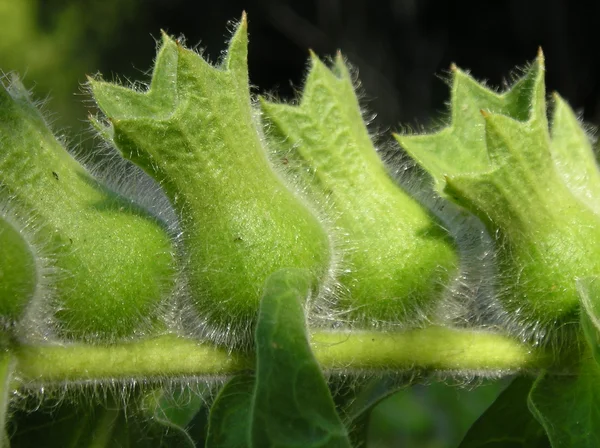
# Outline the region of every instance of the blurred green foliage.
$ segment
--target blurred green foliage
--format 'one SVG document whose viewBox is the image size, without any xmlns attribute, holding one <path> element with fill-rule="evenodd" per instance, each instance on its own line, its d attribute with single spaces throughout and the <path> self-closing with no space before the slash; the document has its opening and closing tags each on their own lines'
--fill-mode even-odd
<svg viewBox="0 0 600 448">
<path fill-rule="evenodd" d="M 86 74 L 94 73 L 100 68 L 99 63 L 103 54 L 115 44 L 115 38 L 119 36 L 118 30 L 128 21 L 133 18 L 139 5 L 139 0 L 97 0 L 85 1 L 45 0 L 0 0 L 0 66 L 4 73 L 14 71 L 24 76 L 26 86 L 34 86 L 35 96 L 39 98 L 49 97 L 48 109 L 59 128 L 70 128 L 73 136 L 84 127 L 85 109 L 83 98 L 76 100 L 74 94 L 79 93 Z"/>
<path fill-rule="evenodd" d="M 415 385 L 399 391 L 384 400 L 373 409 L 370 416 L 368 448 L 456 448 L 472 424 L 492 403 L 510 381 L 510 378 L 499 381 L 484 381 L 476 387 L 473 385 L 461 387 L 451 383 L 434 382 L 429 385 Z"/>
</svg>

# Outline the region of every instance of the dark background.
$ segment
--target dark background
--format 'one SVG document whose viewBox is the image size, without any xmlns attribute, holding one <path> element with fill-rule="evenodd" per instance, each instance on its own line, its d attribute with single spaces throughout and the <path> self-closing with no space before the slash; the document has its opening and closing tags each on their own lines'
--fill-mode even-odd
<svg viewBox="0 0 600 448">
<path fill-rule="evenodd" d="M 68 97 L 79 90 L 77 84 L 85 81 L 84 74 L 101 72 L 106 79 L 149 79 L 143 73 L 150 68 L 155 49 L 155 40 L 161 28 L 176 36 L 184 35 L 189 46 L 199 45 L 213 62 L 218 60 L 229 34 L 227 22 L 239 19 L 243 9 L 248 12 L 250 36 L 249 64 L 251 81 L 259 91 L 276 92 L 281 98 L 290 98 L 302 84 L 309 48 L 325 58 L 340 48 L 359 73 L 364 89 L 364 102 L 377 117 L 376 124 L 384 129 L 397 128 L 400 123 L 425 125 L 445 108 L 448 90 L 442 79 L 452 62 L 471 71 L 476 78 L 489 80 L 492 86 L 502 86 L 517 66 L 522 66 L 535 57 L 538 47 L 542 46 L 546 56 L 548 91 L 556 90 L 593 123 L 600 123 L 600 52 L 597 45 L 600 2 L 545 0 L 480 1 L 386 0 L 257 0 L 253 1 L 125 0 L 80 1 L 58 0 L 0 0 L 0 26 L 3 19 L 14 22 L 5 11 L 23 7 L 7 6 L 13 3 L 30 5 L 29 13 L 39 30 L 39 40 L 23 38 L 17 45 L 0 44 L 0 57 L 12 51 L 19 56 L 0 62 L 4 70 L 27 71 L 26 81 L 38 83 L 41 97 L 50 91 L 60 114 L 73 119 L 74 100 Z M 44 55 L 29 49 L 42 39 L 57 37 L 60 42 Z M 80 106 L 77 117 L 85 116 Z M 0 29 L 0 39 L 8 31 Z M 39 59 L 49 59 L 45 66 Z M 60 125 L 71 124 L 59 119 Z"/>
<path fill-rule="evenodd" d="M 252 82 L 262 90 L 274 90 L 284 97 L 294 95 L 290 83 L 300 87 L 309 47 L 322 56 L 332 55 L 339 48 L 358 70 L 371 109 L 378 114 L 380 124 L 387 126 L 400 122 L 425 121 L 436 111 L 442 109 L 447 96 L 446 86 L 435 75 L 444 74 L 452 62 L 471 70 L 477 78 L 488 79 L 492 85 L 500 86 L 516 66 L 522 66 L 535 57 L 538 47 L 542 46 L 546 56 L 549 91 L 557 90 L 577 108 L 584 108 L 587 118 L 599 122 L 600 78 L 600 56 L 598 32 L 600 13 L 600 3 L 570 2 L 553 0 L 535 1 L 520 0 L 497 2 L 467 0 L 446 2 L 427 0 L 315 0 L 300 1 L 280 0 L 230 1 L 207 4 L 201 1 L 155 0 L 144 2 L 142 18 L 134 37 L 126 29 L 124 42 L 134 38 L 135 45 L 120 51 L 119 68 L 126 69 L 129 60 L 145 68 L 153 54 L 154 46 L 148 36 L 163 28 L 176 35 L 184 34 L 189 45 L 200 43 L 214 61 L 224 47 L 225 23 L 246 10 L 249 16 L 250 44 L 249 66 Z M 110 70 L 115 68 L 105 64 L 103 69 Z"/>
<path fill-rule="evenodd" d="M 486 1 L 380 0 L 259 0 L 251 1 L 121 0 L 0 0 L 0 69 L 20 73 L 37 98 L 49 97 L 45 112 L 53 117 L 55 127 L 70 136 L 71 145 L 93 146 L 84 117 L 95 108 L 81 87 L 87 74 L 102 73 L 106 80 L 147 81 L 161 28 L 176 36 L 184 35 L 188 46 L 199 44 L 210 61 L 219 60 L 233 25 L 228 21 L 239 20 L 243 9 L 248 13 L 250 37 L 249 60 L 250 78 L 257 92 L 271 92 L 283 99 L 293 98 L 304 78 L 309 48 L 325 58 L 340 48 L 357 70 L 363 86 L 363 104 L 376 115 L 375 124 L 385 137 L 387 130 L 428 124 L 444 113 L 449 90 L 443 80 L 452 61 L 493 86 L 505 86 L 516 66 L 522 66 L 534 58 L 540 45 L 546 54 L 548 91 L 558 90 L 591 124 L 600 124 L 600 53 L 598 46 L 600 2 L 541 0 Z M 453 388 L 437 382 L 432 386 L 411 387 L 382 403 L 373 413 L 369 447 L 452 447 L 507 382 L 476 388 Z"/>
<path fill-rule="evenodd" d="M 223 24 L 244 9 L 249 13 L 251 38 L 250 71 L 253 83 L 263 89 L 274 89 L 282 95 L 291 95 L 290 80 L 295 86 L 301 83 L 308 47 L 323 57 L 341 49 L 358 70 L 371 108 L 379 115 L 379 123 L 388 126 L 399 122 L 425 121 L 437 110 L 442 109 L 447 96 L 447 88 L 434 74 L 444 74 L 452 62 L 471 70 L 476 77 L 489 80 L 492 85 L 501 85 L 515 66 L 521 66 L 534 58 L 539 46 L 543 47 L 547 60 L 549 90 L 557 90 L 577 108 L 583 107 L 591 120 L 597 121 L 600 90 L 598 36 L 599 2 L 588 8 L 584 2 L 563 2 L 555 0 L 491 2 L 487 1 L 378 0 L 342 0 L 226 2 L 206 8 L 199 7 L 202 2 L 196 2 L 195 14 L 182 14 L 190 1 L 150 1 L 157 12 L 148 15 L 154 29 L 162 27 L 174 33 L 184 33 L 190 44 L 202 41 L 213 58 L 223 46 Z"/>
</svg>

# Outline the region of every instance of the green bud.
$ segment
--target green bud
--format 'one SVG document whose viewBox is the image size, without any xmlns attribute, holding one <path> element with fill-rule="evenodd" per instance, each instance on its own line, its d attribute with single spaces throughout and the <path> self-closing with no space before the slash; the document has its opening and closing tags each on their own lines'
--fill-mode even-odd
<svg viewBox="0 0 600 448">
<path fill-rule="evenodd" d="M 218 342 L 242 345 L 250 343 L 263 284 L 270 274 L 284 267 L 308 268 L 320 281 L 327 275 L 330 257 L 328 237 L 314 215 L 285 184 L 269 163 L 251 105 L 247 68 L 247 24 L 244 16 L 230 43 L 226 58 L 219 67 L 211 66 L 196 53 L 183 47 L 165 35 L 156 60 L 150 89 L 143 93 L 100 81 L 89 81 L 98 105 L 110 122 L 113 142 L 123 155 L 141 167 L 161 184 L 179 216 L 193 306 L 200 321 L 206 323 L 205 333 Z"/>
<path fill-rule="evenodd" d="M 313 54 L 311 58 L 311 67 L 299 106 L 262 102 L 263 113 L 272 137 L 281 150 L 277 154 L 280 164 L 293 170 L 317 201 L 337 232 L 341 255 L 339 281 L 342 287 L 341 310 L 350 310 L 345 316 L 363 326 L 385 322 L 418 324 L 418 316 L 439 302 L 441 289 L 456 269 L 457 255 L 452 242 L 437 220 L 394 182 L 377 154 L 364 123 L 348 70 L 339 54 L 330 70 Z"/>
<path fill-rule="evenodd" d="M 38 271 L 33 251 L 26 239 L 10 220 L 5 217 L 0 208 L 0 322 L 4 328 L 11 327 L 21 319 L 27 306 L 34 296 L 36 290 Z"/>
<path fill-rule="evenodd" d="M 452 124 L 435 135 L 397 136 L 398 141 L 432 176 L 440 190 L 448 197 L 480 218 L 496 241 L 499 276 L 496 280 L 497 296 L 516 325 L 513 329 L 535 339 L 543 339 L 552 328 L 568 331 L 578 325 L 579 304 L 576 283 L 578 278 L 600 274 L 600 216 L 582 198 L 593 195 L 590 189 L 597 187 L 598 171 L 585 134 L 564 102 L 557 100 L 551 139 L 546 112 L 543 57 L 541 53 L 525 74 L 507 93 L 498 94 L 483 87 L 463 72 L 455 68 L 452 92 Z M 581 175 L 596 179 L 582 182 Z M 581 159 L 574 154 L 584 154 Z"/>
<path fill-rule="evenodd" d="M 57 273 L 51 286 L 55 291 L 56 301 L 50 307 L 55 313 L 56 333 L 69 338 L 92 340 L 109 340 L 131 336 L 136 332 L 149 330 L 152 321 L 156 320 L 159 306 L 170 292 L 174 270 L 171 240 L 163 225 L 130 201 L 118 196 L 91 176 L 64 148 L 48 128 L 42 116 L 30 100 L 28 94 L 18 81 L 14 80 L 7 88 L 0 86 L 0 178 L 1 194 L 19 214 L 30 216 L 35 230 L 32 240 L 36 246 L 50 248 Z M 5 247 L 1 245 L 3 257 L 7 254 Z"/>
</svg>

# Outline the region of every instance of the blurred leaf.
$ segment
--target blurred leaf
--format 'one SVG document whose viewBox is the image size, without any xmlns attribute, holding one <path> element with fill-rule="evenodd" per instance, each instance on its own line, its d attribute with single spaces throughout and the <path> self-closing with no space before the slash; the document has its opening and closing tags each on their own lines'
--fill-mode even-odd
<svg viewBox="0 0 600 448">
<path fill-rule="evenodd" d="M 305 317 L 302 305 L 309 293 L 310 277 L 306 271 L 289 269 L 276 272 L 267 281 L 265 291 L 261 302 L 256 332 L 257 360 L 257 374 L 251 425 L 251 439 L 253 447 L 350 447 L 346 431 L 335 409 L 334 403 L 322 373 L 309 346 L 305 325 Z"/>
<path fill-rule="evenodd" d="M 537 419 L 545 429 L 551 442 L 553 448 L 565 448 L 569 447 L 588 448 L 600 446 L 600 367 L 590 354 L 587 358 L 583 358 L 578 375 L 553 375 L 546 372 L 540 375 L 534 384 L 529 397 L 529 407 Z"/>
<path fill-rule="evenodd" d="M 187 433 L 173 421 L 167 422 L 148 415 L 147 395 L 142 401 L 141 408 L 135 397 L 142 398 L 137 393 L 127 398 L 127 405 L 114 393 L 109 393 L 105 402 L 90 402 L 89 398 L 91 391 L 80 392 L 81 396 L 73 396 L 68 399 L 46 399 L 33 413 L 29 411 L 35 407 L 35 397 L 30 397 L 31 403 L 24 404 L 22 409 L 16 410 L 12 415 L 8 431 L 12 447 L 32 448 L 42 446 L 46 448 L 78 448 L 91 447 L 95 448 L 110 447 L 154 448 L 158 447 L 169 448 L 192 448 L 196 446 Z"/>
<path fill-rule="evenodd" d="M 86 107 L 82 101 L 74 101 L 72 95 L 80 91 L 80 86 L 85 80 L 85 73 L 93 73 L 99 69 L 102 60 L 112 68 L 121 55 L 115 50 L 122 42 L 122 33 L 125 29 L 129 33 L 136 29 L 144 11 L 140 0 L 110 0 L 81 2 L 58 0 L 0 0 L 0 73 L 15 71 L 27 78 L 28 84 L 35 83 L 36 95 L 42 97 L 50 95 L 49 101 L 59 127 L 68 126 L 77 131 L 83 130 Z M 134 17 L 139 21 L 132 23 Z"/>
<path fill-rule="evenodd" d="M 249 375 L 236 375 L 222 389 L 211 409 L 206 448 L 246 448 L 250 446 L 249 438 L 250 432 L 250 420 L 252 400 L 252 394 L 254 386 L 254 378 Z"/>
<path fill-rule="evenodd" d="M 187 430 L 190 423 L 199 412 L 204 404 L 204 398 L 201 389 L 210 389 L 205 385 L 199 385 L 200 390 L 196 390 L 189 387 L 182 387 L 173 391 L 166 389 L 157 389 L 145 397 L 143 401 L 142 409 L 153 423 L 154 432 L 160 432 L 164 433 L 162 437 L 163 443 L 167 443 L 166 439 L 172 440 L 183 446 L 196 447 L 194 440 L 190 435 Z"/>
<path fill-rule="evenodd" d="M 59 447 L 63 448 L 72 447 L 105 447 L 114 446 L 118 441 L 123 446 L 129 446 L 129 443 L 123 443 L 128 437 L 123 428 L 119 429 L 122 420 L 121 411 L 118 407 L 112 407 L 96 405 L 87 407 L 82 403 L 75 403 L 60 401 L 50 406 L 45 406 L 34 412 L 19 411 L 14 414 L 11 420 L 14 429 L 9 433 L 12 446 L 27 448 L 40 446 L 40 441 L 43 441 L 43 446 L 48 448 Z"/>
<path fill-rule="evenodd" d="M 461 383 L 457 384 L 442 382 L 435 375 L 430 378 L 431 384 L 416 384 L 398 391 L 377 405 L 370 414 L 368 447 L 437 448 L 449 448 L 458 446 L 461 440 L 475 421 L 494 401 L 510 381 L 486 380 L 474 387 L 466 387 Z"/>
<path fill-rule="evenodd" d="M 527 397 L 535 379 L 528 377 L 517 377 L 500 395 L 496 400 L 473 425 L 461 443 L 459 448 L 476 448 L 480 447 L 493 448 L 541 448 L 550 446 L 543 427 L 537 422 L 529 410 L 527 404 Z"/>
<path fill-rule="evenodd" d="M 348 377 L 332 379 L 335 381 L 342 381 L 344 384 L 336 384 L 337 388 L 333 395 L 338 411 L 349 432 L 349 436 L 353 447 L 357 448 L 365 445 L 368 433 L 368 429 L 371 412 L 376 405 L 400 389 L 409 385 L 414 378 L 413 374 L 405 376 L 396 374 L 366 378 Z"/>
</svg>

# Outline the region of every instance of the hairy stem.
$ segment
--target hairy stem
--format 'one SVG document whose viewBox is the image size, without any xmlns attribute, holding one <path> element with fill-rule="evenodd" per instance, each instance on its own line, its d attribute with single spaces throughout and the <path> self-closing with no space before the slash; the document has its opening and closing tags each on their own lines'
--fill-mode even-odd
<svg viewBox="0 0 600 448">
<path fill-rule="evenodd" d="M 15 367 L 15 360 L 7 350 L 3 349 L 0 352 L 0 447 L 9 446 L 8 439 L 8 435 L 6 432 L 6 422 L 9 416 L 7 414 L 8 404 L 10 400 L 10 379 Z"/>
<path fill-rule="evenodd" d="M 431 327 L 423 329 L 400 332 L 372 332 L 362 331 L 340 332 L 314 331 L 311 336 L 311 343 L 316 357 L 327 372 L 355 370 L 385 371 L 421 368 L 442 371 L 457 371 L 495 374 L 502 371 L 536 370 L 552 366 L 556 361 L 549 350 L 528 346 L 504 335 L 479 331 Z M 100 380 L 126 378 L 154 378 L 184 376 L 214 376 L 229 375 L 253 367 L 253 356 L 236 353 L 229 353 L 224 349 L 189 339 L 166 335 L 151 340 L 107 346 L 94 346 L 79 344 L 55 346 L 20 346 L 13 349 L 17 362 L 15 378 L 21 385 L 69 381 Z"/>
</svg>

